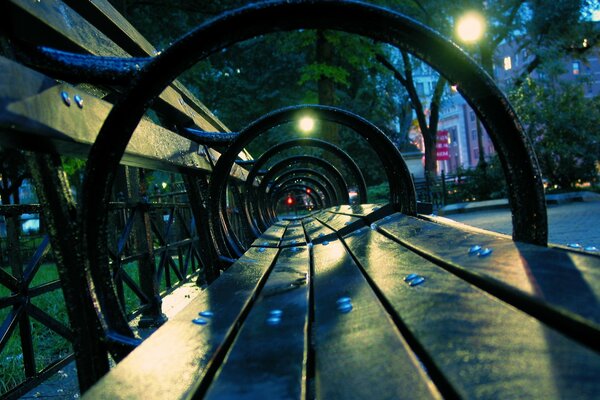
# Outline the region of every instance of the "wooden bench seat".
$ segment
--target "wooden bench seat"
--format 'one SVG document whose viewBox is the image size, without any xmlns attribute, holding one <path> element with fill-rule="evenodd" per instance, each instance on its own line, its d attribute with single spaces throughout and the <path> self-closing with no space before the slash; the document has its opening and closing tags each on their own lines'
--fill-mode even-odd
<svg viewBox="0 0 600 400">
<path fill-rule="evenodd" d="M 257 239 L 254 246 L 178 316 L 164 325 L 86 394 L 87 398 L 182 398 L 193 394 L 213 398 L 400 398 L 597 398 L 600 394 L 597 313 L 600 257 L 573 251 L 522 244 L 499 235 L 433 218 L 415 218 L 395 213 L 387 206 L 367 205 L 356 207 L 337 207 L 310 215 L 299 221 L 279 221 Z M 205 309 L 215 313 L 205 326 L 191 322 Z M 490 254 L 473 251 L 475 245 L 493 250 Z"/>
<path fill-rule="evenodd" d="M 600 399 L 600 257 L 577 251 L 518 243 L 506 237 L 428 216 L 413 217 L 395 212 L 401 204 L 342 205 L 273 224 L 236 260 L 217 252 L 220 244 L 208 226 L 210 206 L 208 178 L 222 154 L 190 138 L 189 131 L 226 132 L 227 128 L 178 81 L 173 82 L 160 94 L 135 131 L 122 159 L 124 165 L 182 173 L 198 236 L 170 244 L 158 233 L 154 238 L 161 248 L 154 249 L 149 235 L 135 246 L 142 248 L 146 287 L 140 297 L 160 320 L 160 301 L 154 273 L 155 255 L 162 255 L 159 268 L 175 267 L 168 249 L 176 243 L 196 244 L 204 274 L 214 276 L 231 260 L 233 264 L 84 394 L 87 399 L 289 398 L 304 399 L 551 398 Z M 108 368 L 106 343 L 137 344 L 135 337 L 107 336 L 88 297 L 77 297 L 88 288 L 78 258 L 68 257 L 77 245 L 73 204 L 58 155 L 86 157 L 113 105 L 126 90 L 126 82 L 99 82 L 37 61 L 34 49 L 41 45 L 92 56 L 143 57 L 159 54 L 106 0 L 8 0 L 0 6 L 7 21 L 0 66 L 0 119 L 1 145 L 50 155 L 53 159 L 29 161 L 46 175 L 36 177 L 38 189 L 50 199 L 44 206 L 45 219 L 63 224 L 51 234 L 66 294 L 72 313 L 73 337 L 80 339 L 78 361 L 81 389 L 86 390 Z M 32 289 L 2 299 L 3 305 L 26 315 Z M 252 164 L 244 150 L 229 173 L 232 186 L 243 183 L 248 175 L 243 167 Z M 140 190 L 140 176 L 135 183 L 141 223 L 150 226 L 146 190 Z M 38 375 L 34 361 L 25 362 L 26 376 L 40 380 L 61 366 L 56 362 Z M 2 347 L 17 325 L 17 318 L 3 324 Z M 119 237 L 118 262 L 106 266 L 119 265 L 128 236 Z M 229 211 L 241 219 L 235 193 Z M 2 280 L 17 288 L 17 279 L 4 273 Z M 26 360 L 33 360 L 33 344 L 24 350 Z M 523 192 L 528 180 L 513 177 Z M 100 312 L 117 313 L 120 303 Z M 118 360 L 125 350 L 111 353 Z M 427 208 L 417 204 L 419 214 Z"/>
</svg>

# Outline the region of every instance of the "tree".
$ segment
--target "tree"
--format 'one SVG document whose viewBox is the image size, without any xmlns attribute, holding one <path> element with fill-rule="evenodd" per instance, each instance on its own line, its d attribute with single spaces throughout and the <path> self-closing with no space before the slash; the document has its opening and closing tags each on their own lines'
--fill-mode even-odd
<svg viewBox="0 0 600 400">
<path fill-rule="evenodd" d="M 437 130 L 439 119 L 439 113 L 446 80 L 442 76 L 438 76 L 433 93 L 430 100 L 428 117 L 416 88 L 413 76 L 413 66 L 414 60 L 405 51 L 401 51 L 404 73 L 400 72 L 383 54 L 379 54 L 375 57 L 383 66 L 391 71 L 393 75 L 404 87 L 408 93 L 411 106 L 416 115 L 419 127 L 424 140 L 425 150 L 425 175 L 430 178 L 434 178 L 437 174 L 437 159 L 436 146 Z"/>
<path fill-rule="evenodd" d="M 0 173 L 1 177 L 0 182 L 0 194 L 2 205 L 15 204 L 20 204 L 19 190 L 24 180 L 30 177 L 29 171 L 27 170 L 25 157 L 23 152 L 19 150 L 11 148 L 2 148 L 0 151 Z"/>
<path fill-rule="evenodd" d="M 204 60 L 180 77 L 184 84 L 233 130 L 238 130 L 265 113 L 284 106 L 306 103 L 318 103 L 339 106 L 350 110 L 370 120 L 382 128 L 399 144 L 405 143 L 407 122 L 406 97 L 396 93 L 381 97 L 380 92 L 397 92 L 400 87 L 391 81 L 375 63 L 372 55 L 376 46 L 370 41 L 360 37 L 339 32 L 306 30 L 266 35 L 234 45 Z M 166 45 L 204 20 L 224 10 L 240 5 L 241 1 L 223 0 L 206 5 L 199 2 L 193 5 L 180 1 L 170 3 L 136 0 L 121 0 L 125 5 L 129 20 L 153 43 L 159 48 Z M 384 171 L 373 163 L 374 154 L 364 151 L 366 144 L 347 131 L 334 126 L 326 129 L 324 138 L 347 147 L 359 165 L 367 170 L 365 174 L 372 183 L 378 183 L 385 179 Z M 251 153 L 257 156 L 274 143 L 278 135 L 291 133 L 283 128 L 263 136 L 249 146 Z"/>
<path fill-rule="evenodd" d="M 573 188 L 577 182 L 597 182 L 598 176 L 596 165 L 600 151 L 600 98 L 585 98 L 582 87 L 578 83 L 557 81 L 555 76 L 549 75 L 546 79 L 535 81 L 529 78 L 514 92 L 511 97 L 533 143 L 544 174 L 547 178 L 550 186 L 565 189 Z"/>
<path fill-rule="evenodd" d="M 539 67 L 559 60 L 566 56 L 581 58 L 586 56 L 598 43 L 600 36 L 600 31 L 596 28 L 596 23 L 589 21 L 590 12 L 596 0 L 582 0 L 547 2 L 539 0 L 534 0 L 527 2 L 529 19 L 525 21 L 523 30 L 525 34 L 519 37 L 520 49 L 526 49 L 533 55 L 528 62 L 522 73 L 515 81 L 515 87 L 522 85 L 531 74 Z"/>
</svg>

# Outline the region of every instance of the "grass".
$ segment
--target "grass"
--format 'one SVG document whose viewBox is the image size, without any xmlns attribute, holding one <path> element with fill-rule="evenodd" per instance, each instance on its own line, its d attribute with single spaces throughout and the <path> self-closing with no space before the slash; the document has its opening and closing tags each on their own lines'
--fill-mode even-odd
<svg viewBox="0 0 600 400">
<path fill-rule="evenodd" d="M 36 365 L 38 371 L 44 368 L 54 361 L 63 358 L 73 351 L 69 342 L 32 318 L 30 318 Z M 17 386 L 25 380 L 20 334 L 18 326 L 13 332 L 6 346 L 0 354 L 0 397 L 8 391 Z M 64 324 L 68 326 L 68 317 L 64 297 L 61 289 L 57 289 L 31 299 L 31 303 Z M 58 279 L 57 266 L 53 263 L 44 263 L 40 268 L 30 286 L 32 288 Z M 140 307 L 140 301 L 133 291 L 124 283 L 124 290 L 126 313 L 132 313 Z M 138 286 L 139 284 L 138 266 L 136 261 L 123 265 L 123 268 Z M 2 324 L 11 311 L 12 307 L 0 308 L 0 324 Z M 10 291 L 0 284 L 0 298 L 10 296 Z M 164 274 L 159 285 L 160 292 L 164 293 L 166 289 Z M 172 285 L 176 285 L 176 276 L 171 272 Z M 160 258 L 156 257 L 155 261 L 158 268 Z M 178 265 L 178 257 L 173 257 L 174 262 Z"/>
<path fill-rule="evenodd" d="M 52 362 L 69 354 L 72 350 L 69 342 L 34 319 L 30 319 L 35 358 L 37 369 L 41 370 Z M 0 377 L 0 395 L 20 384 L 25 378 L 20 335 L 18 326 L 13 332 L 6 346 L 0 355 L 0 369 L 2 373 Z M 36 297 L 31 300 L 33 304 L 64 324 L 69 324 L 62 290 L 58 289 Z M 42 265 L 34 278 L 30 287 L 35 287 L 41 284 L 51 282 L 58 279 L 56 265 L 52 263 L 47 263 Z M 9 314 L 11 307 L 0 309 L 0 320 L 4 321 Z M 6 287 L 0 286 L 0 298 L 9 296 L 10 292 Z"/>
</svg>

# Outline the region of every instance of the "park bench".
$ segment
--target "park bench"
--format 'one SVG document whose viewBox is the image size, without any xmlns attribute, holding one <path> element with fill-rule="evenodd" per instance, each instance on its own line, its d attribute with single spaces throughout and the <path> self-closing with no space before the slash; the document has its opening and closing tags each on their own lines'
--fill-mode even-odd
<svg viewBox="0 0 600 400">
<path fill-rule="evenodd" d="M 70 328 L 58 328 L 74 342 L 80 385 L 87 398 L 424 398 L 592 398 L 600 397 L 600 256 L 577 249 L 546 245 L 545 207 L 539 172 L 519 124 L 503 96 L 465 55 L 427 28 L 398 14 L 356 2 L 292 1 L 253 5 L 209 22 L 158 54 L 111 6 L 102 0 L 42 1 L 9 0 L 2 6 L 10 21 L 1 59 L 3 108 L 0 113 L 1 145 L 32 151 L 29 163 L 37 186 L 70 313 Z M 504 162 L 515 228 L 513 237 L 492 233 L 426 214 L 416 200 L 410 174 L 397 150 L 374 125 L 347 111 L 321 106 L 290 107 L 267 114 L 237 133 L 231 133 L 174 78 L 192 62 L 231 43 L 260 34 L 300 28 L 341 29 L 408 48 L 439 69 L 460 88 L 486 126 Z M 111 268 L 123 261 L 125 232 L 112 244 L 106 237 L 109 210 L 128 205 L 109 201 L 118 164 L 182 173 L 196 232 L 174 244 L 196 248 L 201 278 L 211 283 L 143 342 L 132 334 L 119 304 L 119 287 L 107 264 L 110 245 L 117 246 Z M 349 203 L 347 184 L 332 170 L 323 174 L 323 167 L 299 168 L 299 163 L 315 160 L 288 160 L 265 171 L 267 156 L 251 160 L 242 148 L 270 128 L 298 118 L 307 110 L 320 118 L 351 127 L 376 149 L 391 184 L 389 204 Z M 86 183 L 77 214 L 57 158 L 58 154 L 88 158 Z M 322 208 L 304 216 L 279 218 L 274 207 L 287 191 L 303 191 L 309 187 Z M 137 203 L 140 226 L 149 225 L 153 204 L 138 177 L 124 185 L 130 203 Z M 153 263 L 149 287 L 141 287 L 145 315 L 157 324 L 162 323 Z M 31 292 L 17 292 L 18 278 L 0 270 L 0 282 L 16 292 L 0 303 L 16 311 Z M 159 249 L 139 239 L 138 263 L 169 246 L 165 235 L 158 235 Z M 328 146 L 311 140 L 282 146 Z M 107 353 L 119 362 L 108 373 Z M 150 103 L 157 117 L 141 117 Z M 94 57 L 72 56 L 68 51 L 90 54 Z M 131 217 L 124 232 L 135 231 Z M 0 342 L 15 329 L 13 321 Z M 123 83 L 135 76 L 131 87 Z"/>
</svg>

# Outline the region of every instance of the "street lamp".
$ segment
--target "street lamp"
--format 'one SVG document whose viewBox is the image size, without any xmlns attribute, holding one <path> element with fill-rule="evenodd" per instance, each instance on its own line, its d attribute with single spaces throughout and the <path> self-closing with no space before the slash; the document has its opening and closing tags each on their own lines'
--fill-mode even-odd
<svg viewBox="0 0 600 400">
<path fill-rule="evenodd" d="M 473 43 L 477 41 L 482 37 L 485 30 L 486 23 L 482 15 L 474 11 L 471 11 L 458 18 L 456 25 L 456 34 L 460 40 L 466 43 Z"/>
<path fill-rule="evenodd" d="M 298 125 L 300 130 L 306 133 L 310 132 L 314 129 L 315 123 L 314 119 L 310 117 L 307 116 L 300 119 Z"/>
</svg>

